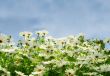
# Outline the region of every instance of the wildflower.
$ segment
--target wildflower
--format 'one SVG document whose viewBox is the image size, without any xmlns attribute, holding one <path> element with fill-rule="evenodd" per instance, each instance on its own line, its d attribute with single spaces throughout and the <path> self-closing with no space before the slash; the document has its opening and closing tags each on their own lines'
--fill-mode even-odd
<svg viewBox="0 0 110 76">
<path fill-rule="evenodd" d="M 43 29 L 42 33 L 44 36 L 48 34 L 48 31 L 44 30 Z"/>
<path fill-rule="evenodd" d="M 94 46 L 94 49 L 98 51 L 101 49 L 100 46 Z"/>
<path fill-rule="evenodd" d="M 38 46 L 40 47 L 38 48 L 46 50 L 46 45 L 42 45 L 44 44 Z"/>
<path fill-rule="evenodd" d="M 57 61 L 56 63 L 57 67 L 62 67 L 68 64 L 69 64 L 69 62 L 64 60 L 60 60 L 62 61 Z"/>
<path fill-rule="evenodd" d="M 0 34 L 0 44 L 7 42 L 6 41 L 6 36 L 4 34 Z"/>
<path fill-rule="evenodd" d="M 32 75 L 38 75 L 43 76 L 43 75 L 45 71 L 45 67 L 42 65 L 38 65 L 34 70 L 34 72 L 32 72 Z"/>
<path fill-rule="evenodd" d="M 38 37 L 45 37 L 48 33 L 48 31 L 44 30 L 40 31 L 37 31 L 34 33 L 38 35 Z"/>
<path fill-rule="evenodd" d="M 19 71 L 15 71 L 17 75 L 23 76 L 27 76 L 25 74 Z"/>
<path fill-rule="evenodd" d="M 42 35 L 42 32 L 41 31 L 37 31 L 34 33 L 38 35 L 38 36 Z"/>
<path fill-rule="evenodd" d="M 60 38 L 56 40 L 57 42 L 58 49 L 59 48 L 61 49 L 65 46 L 66 42 L 66 38 Z"/>
<path fill-rule="evenodd" d="M 73 51 L 66 51 L 67 55 L 70 57 L 72 57 L 74 53 Z"/>
<path fill-rule="evenodd" d="M 75 71 L 72 69 L 66 69 L 65 73 L 66 75 L 67 76 L 74 76 L 75 75 Z"/>
<path fill-rule="evenodd" d="M 47 61 L 43 62 L 44 65 L 55 64 L 56 60 L 49 60 L 51 61 Z"/>
<path fill-rule="evenodd" d="M 87 73 L 83 73 L 83 75 L 90 76 L 97 76 L 97 72 L 91 72 Z"/>
<path fill-rule="evenodd" d="M 0 43 L 3 43 L 4 41 L 4 39 L 0 37 Z"/>
<path fill-rule="evenodd" d="M 18 33 L 21 35 L 19 36 L 22 36 L 26 39 L 31 37 L 32 35 L 32 33 L 30 32 L 28 32 L 24 31 L 26 32 L 22 32 Z"/>
<path fill-rule="evenodd" d="M 46 46 L 47 50 L 53 50 L 54 49 L 54 45 L 53 44 L 49 44 Z"/>
<path fill-rule="evenodd" d="M 106 38 L 104 41 L 104 43 L 110 43 L 110 38 Z"/>
<path fill-rule="evenodd" d="M 11 76 L 9 71 L 6 69 L 2 67 L 1 66 L 0 64 L 0 71 L 4 71 L 2 72 L 4 73 L 1 75 L 1 73 L 0 74 L 1 76 L 6 76 Z"/>
<path fill-rule="evenodd" d="M 2 52 L 14 53 L 16 49 L 12 48 L 13 49 L 1 49 Z"/>
<path fill-rule="evenodd" d="M 97 70 L 100 72 L 110 72 L 110 65 L 108 64 L 104 64 L 100 66 L 95 68 Z"/>
</svg>

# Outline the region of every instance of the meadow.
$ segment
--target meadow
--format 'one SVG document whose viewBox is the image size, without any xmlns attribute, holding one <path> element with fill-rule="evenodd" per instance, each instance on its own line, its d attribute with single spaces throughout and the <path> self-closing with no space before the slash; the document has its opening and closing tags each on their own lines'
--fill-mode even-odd
<svg viewBox="0 0 110 76">
<path fill-rule="evenodd" d="M 108 44 L 110 43 L 110 39 L 109 38 L 103 39 L 104 40 L 94 38 L 94 39 L 86 39 L 83 33 L 81 33 L 77 35 L 71 35 L 66 37 L 60 38 L 55 38 L 49 35 L 48 32 L 49 31 L 43 30 L 41 31 L 36 31 L 35 34 L 35 36 L 33 36 L 34 33 L 30 32 L 20 32 L 19 35 L 23 38 L 14 43 L 14 38 L 13 40 L 12 36 L 3 34 L 0 35 L 0 76 L 110 76 L 110 50 L 106 48 L 106 44 Z"/>
</svg>

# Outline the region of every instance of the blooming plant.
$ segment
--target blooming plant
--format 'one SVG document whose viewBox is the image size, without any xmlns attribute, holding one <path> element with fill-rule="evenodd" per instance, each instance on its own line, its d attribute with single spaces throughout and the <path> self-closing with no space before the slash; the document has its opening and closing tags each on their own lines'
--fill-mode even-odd
<svg viewBox="0 0 110 76">
<path fill-rule="evenodd" d="M 64 38 L 55 38 L 51 36 L 47 35 L 49 33 L 46 31 L 37 31 L 35 37 L 33 37 L 31 32 L 21 32 L 20 35 L 23 38 L 16 43 L 13 40 L 11 36 L 0 34 L 0 76 L 110 76 L 110 53 L 109 49 L 105 48 L 106 44 L 108 44 L 110 43 L 110 39 L 101 40 L 99 39 L 86 39 L 84 35 L 82 34 L 77 35 L 73 36 L 69 36 Z"/>
</svg>

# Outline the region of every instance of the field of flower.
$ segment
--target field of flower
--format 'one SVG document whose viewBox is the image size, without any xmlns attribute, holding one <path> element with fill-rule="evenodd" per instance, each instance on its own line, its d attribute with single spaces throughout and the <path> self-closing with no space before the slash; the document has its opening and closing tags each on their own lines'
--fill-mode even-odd
<svg viewBox="0 0 110 76">
<path fill-rule="evenodd" d="M 12 37 L 7 35 L 1 34 L 0 37 L 0 76 L 110 76 L 110 53 L 109 49 L 105 48 L 106 44 L 108 44 L 110 43 L 110 39 L 106 39 L 102 40 L 98 39 L 86 39 L 85 37 L 82 33 L 74 36 L 73 35 L 62 38 L 55 38 L 51 36 L 47 35 L 49 33 L 46 31 L 37 31 L 35 34 L 35 38 L 32 34 L 34 33 L 28 32 L 20 32 L 20 37 L 21 35 L 22 39 L 15 43 Z"/>
</svg>

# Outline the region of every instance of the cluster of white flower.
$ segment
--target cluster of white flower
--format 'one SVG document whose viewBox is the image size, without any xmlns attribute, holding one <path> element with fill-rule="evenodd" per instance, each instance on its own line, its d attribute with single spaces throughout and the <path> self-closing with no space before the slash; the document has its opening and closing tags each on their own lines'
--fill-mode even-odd
<svg viewBox="0 0 110 76">
<path fill-rule="evenodd" d="M 72 35 L 62 38 L 55 38 L 51 36 L 48 35 L 48 31 L 44 30 L 43 31 L 39 31 L 35 32 L 36 36 L 34 38 L 33 33 L 29 32 L 20 32 L 20 36 L 24 38 L 16 43 L 16 45 L 11 36 L 3 35 L 5 34 L 0 34 L 0 75 L 4 75 L 4 73 L 11 76 L 106 76 L 110 75 L 110 53 L 109 49 L 105 48 L 106 44 L 110 43 L 110 39 L 108 38 L 104 40 L 96 39 L 86 39 L 83 33 L 74 36 Z M 1 67 L 5 68 L 5 70 L 3 69 L 1 69 Z"/>
</svg>

